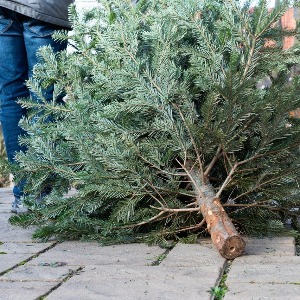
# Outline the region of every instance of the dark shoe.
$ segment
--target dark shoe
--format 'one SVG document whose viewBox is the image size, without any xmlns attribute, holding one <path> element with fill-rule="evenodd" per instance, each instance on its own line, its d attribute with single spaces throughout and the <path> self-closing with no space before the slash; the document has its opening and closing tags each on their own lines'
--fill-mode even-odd
<svg viewBox="0 0 300 300">
<path fill-rule="evenodd" d="M 16 197 L 15 196 L 15 200 L 12 202 L 12 206 L 11 211 L 13 213 L 20 214 L 29 212 L 31 209 L 26 207 L 23 203 L 22 198 Z M 44 200 L 45 200 L 44 198 L 51 193 L 52 189 L 51 187 L 47 187 L 43 189 L 43 190 L 39 195 L 39 196 L 35 198 L 35 205 L 39 207 L 44 207 L 45 205 Z"/>
<path fill-rule="evenodd" d="M 28 212 L 28 208 L 24 206 L 20 198 L 14 198 L 16 199 L 12 202 L 12 206 L 11 211 L 13 213 L 19 214 L 26 213 Z"/>
</svg>

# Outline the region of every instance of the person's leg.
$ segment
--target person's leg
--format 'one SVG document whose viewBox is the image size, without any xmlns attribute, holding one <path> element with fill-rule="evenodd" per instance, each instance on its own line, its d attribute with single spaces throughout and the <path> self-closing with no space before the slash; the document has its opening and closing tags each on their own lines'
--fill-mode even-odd
<svg viewBox="0 0 300 300">
<path fill-rule="evenodd" d="M 26 115 L 26 111 L 16 102 L 18 98 L 29 97 L 30 93 L 25 85 L 25 81 L 32 75 L 33 66 L 37 63 L 36 51 L 42 46 L 49 45 L 56 51 L 58 51 L 66 48 L 66 43 L 62 44 L 53 41 L 51 34 L 60 27 L 32 19 L 6 9 L 0 8 L 0 98 L 1 102 L 0 113 L 0 119 L 8 157 L 9 161 L 14 163 L 14 156 L 16 152 L 27 150 L 18 144 L 18 136 L 26 134 L 18 125 L 21 118 Z M 16 199 L 13 204 L 12 212 L 19 212 L 18 207 L 22 209 L 19 200 L 23 193 L 24 182 L 17 186 L 15 186 L 13 190 Z M 53 87 L 50 87 L 45 93 L 45 97 L 48 101 L 52 99 Z M 32 98 L 36 98 L 35 96 L 31 94 Z"/>
<path fill-rule="evenodd" d="M 33 68 L 39 61 L 37 56 L 37 52 L 41 47 L 46 46 L 50 46 L 55 53 L 66 49 L 67 45 L 67 42 L 58 42 L 53 40 L 52 36 L 55 30 L 59 30 L 64 29 L 59 26 L 48 23 L 28 17 L 24 17 L 24 37 L 25 45 L 27 53 L 28 73 L 28 78 L 31 78 L 33 75 Z M 42 191 L 36 202 L 42 203 L 42 199 L 48 194 L 50 193 L 52 189 L 51 184 L 45 183 Z M 49 102 L 53 100 L 53 92 L 54 88 L 55 87 L 51 86 L 46 89 L 42 91 L 44 99 Z M 41 102 L 41 100 L 32 92 L 29 93 L 33 101 Z M 52 122 L 51 115 L 43 122 Z M 60 103 L 62 102 L 61 96 L 59 99 L 54 99 L 56 101 Z"/>
<path fill-rule="evenodd" d="M 55 30 L 64 29 L 59 26 L 48 23 L 28 17 L 24 17 L 24 38 L 27 54 L 28 72 L 28 76 L 30 79 L 33 75 L 33 69 L 35 65 L 39 62 L 36 53 L 39 48 L 45 46 L 51 46 L 54 52 L 58 52 L 66 49 L 68 43 L 64 42 L 53 41 L 52 36 Z M 48 89 L 43 91 L 43 95 L 47 101 L 51 101 L 53 96 L 53 86 L 50 86 Z M 32 92 L 31 96 L 35 101 L 40 101 Z"/>
<path fill-rule="evenodd" d="M 8 158 L 9 162 L 14 163 L 14 157 L 15 153 L 26 149 L 18 144 L 18 136 L 25 134 L 18 124 L 21 118 L 26 115 L 26 110 L 17 103 L 18 98 L 28 97 L 29 93 L 24 83 L 28 76 L 28 65 L 26 59 L 26 50 L 23 35 L 23 24 L 17 19 L 17 14 L 9 10 L 0 8 L 0 119 Z M 16 199 L 18 200 L 22 195 L 22 186 L 15 186 L 13 190 Z"/>
</svg>

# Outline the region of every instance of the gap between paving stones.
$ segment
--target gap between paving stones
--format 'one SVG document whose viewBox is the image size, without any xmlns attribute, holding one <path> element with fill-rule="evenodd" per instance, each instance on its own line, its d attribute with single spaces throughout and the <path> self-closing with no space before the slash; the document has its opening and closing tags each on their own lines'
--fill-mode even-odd
<svg viewBox="0 0 300 300">
<path fill-rule="evenodd" d="M 80 273 L 84 271 L 85 267 L 80 267 L 75 270 L 71 270 L 69 274 L 64 278 L 56 285 L 52 288 L 46 293 L 35 299 L 36 300 L 42 300 L 44 299 L 56 290 L 73 277 L 73 276 L 78 275 L 80 276 Z M 173 246 L 165 250 L 162 254 L 158 255 L 158 257 L 147 266 L 151 267 L 154 267 L 160 265 L 161 262 L 163 261 L 176 245 L 173 245 Z M 50 249 L 50 248 L 45 251 L 43 252 L 45 252 Z"/>
<path fill-rule="evenodd" d="M 80 267 L 79 267 L 74 270 L 72 270 L 54 286 L 50 288 L 47 292 L 42 295 L 34 299 L 38 300 L 41 300 L 50 295 L 73 277 L 76 275 L 80 275 L 80 272 L 84 270 L 86 268 L 82 266 Z M 62 244 L 57 242 L 44 249 L 33 255 L 32 256 L 11 268 L 0 274 L 1 276 L 8 273 L 13 270 L 21 266 L 22 266 L 31 261 L 35 258 L 39 257 L 41 254 L 45 253 L 54 248 L 59 244 Z M 155 260 L 154 260 L 149 264 L 146 265 L 151 268 L 152 267 L 158 266 L 165 260 L 175 247 L 177 245 L 180 247 L 184 246 L 182 245 L 175 244 L 172 248 L 168 249 L 167 249 L 162 253 L 157 256 Z M 216 282 L 220 282 L 223 276 L 225 268 L 228 264 L 224 264 L 222 269 L 216 281 Z M 207 287 L 207 293 L 209 293 L 209 288 L 211 287 Z M 19 280 L 10 280 L 16 282 Z"/>
<path fill-rule="evenodd" d="M 168 255 L 172 250 L 175 246 L 175 245 L 171 247 L 172 248 L 167 249 L 156 258 L 156 260 L 150 263 L 150 266 L 157 266 L 161 264 L 163 260 L 167 258 Z"/>
<path fill-rule="evenodd" d="M 59 242 L 54 242 L 53 244 L 42 250 L 34 254 L 28 258 L 23 260 L 22 262 L 18 263 L 12 267 L 2 272 L 0 272 L 0 276 L 2 276 L 19 267 L 23 265 L 44 253 L 51 249 L 55 247 Z"/>
<path fill-rule="evenodd" d="M 75 270 L 70 272 L 71 273 L 67 276 L 60 282 L 46 293 L 39 297 L 34 300 L 42 300 L 56 290 L 63 284 L 69 280 L 74 276 L 76 275 L 80 275 L 80 272 L 84 271 L 84 267 L 80 267 Z M 173 248 L 172 246 L 172 249 L 168 249 L 160 255 L 159 255 L 155 261 L 151 262 L 152 263 L 148 266 L 157 266 L 166 258 L 168 254 Z"/>
<path fill-rule="evenodd" d="M 156 278 L 168 274 L 167 283 L 163 288 L 167 288 L 169 284 L 174 283 L 174 287 L 178 288 L 178 282 L 171 280 L 170 274 L 175 271 L 179 279 L 186 278 L 189 282 L 211 266 L 215 267 L 213 283 L 211 279 L 208 283 L 203 284 L 202 291 L 207 290 L 207 296 L 209 288 L 219 286 L 228 283 L 231 290 L 225 298 L 230 299 L 235 292 L 237 297 L 241 297 L 240 290 L 237 286 L 241 283 L 226 281 L 225 276 L 234 270 L 227 269 L 229 262 L 224 260 L 224 264 L 216 254 L 212 244 L 203 242 L 202 245 L 202 250 L 194 245 L 183 245 L 177 244 L 176 249 L 163 249 L 160 254 L 156 253 L 156 257 L 152 256 L 148 264 L 141 267 L 141 274 L 136 272 L 136 267 L 130 264 L 127 266 L 123 265 L 123 260 L 119 261 L 113 261 L 112 264 L 95 266 L 95 270 L 99 272 L 99 276 L 104 273 L 102 271 L 108 269 L 108 274 L 114 279 L 116 267 L 127 276 L 128 271 L 134 280 L 142 274 L 141 280 L 149 278 L 155 282 Z M 35 295 L 35 300 L 41 300 L 49 295 L 53 299 L 58 296 L 64 296 L 60 293 L 69 288 L 74 284 L 77 285 L 83 278 L 83 282 L 90 284 L 86 280 L 93 279 L 94 273 L 89 274 L 93 269 L 91 265 L 80 264 L 76 261 L 73 265 L 77 267 L 62 276 L 52 285 L 43 290 L 39 295 Z M 272 261 L 273 257 L 293 257 L 295 254 L 295 249 L 291 245 L 287 248 L 285 248 L 286 239 L 264 239 L 260 240 L 254 239 L 249 239 L 248 248 L 246 252 L 246 256 L 239 260 L 249 260 L 260 255 L 267 255 Z M 30 266 L 36 257 L 41 263 L 42 255 L 40 254 L 46 253 L 50 254 L 52 248 L 57 249 L 58 243 L 56 243 L 32 255 L 18 264 L 0 273 L 1 276 L 10 272 L 25 264 Z M 288 283 L 288 287 L 295 289 L 299 289 L 298 280 L 294 280 Z M 152 277 L 148 270 L 156 267 Z M 280 288 L 287 288 L 287 285 L 283 285 L 279 282 Z M 193 258 L 190 257 L 192 251 L 196 251 Z M 249 291 L 243 295 L 249 298 Z M 88 260 L 86 264 L 91 264 L 93 260 Z M 199 288 L 197 280 L 196 284 L 197 292 Z M 115 280 L 122 281 L 121 276 Z M 243 287 L 250 284 L 247 281 Z M 119 287 L 124 288 L 124 284 Z M 210 299 L 215 298 L 211 295 Z M 187 273 L 188 270 L 193 273 Z M 96 288 L 98 283 L 96 280 Z M 260 285 L 259 281 L 256 285 Z M 269 283 L 265 285 L 271 286 Z M 118 249 L 117 253 L 121 252 Z M 125 255 L 129 254 L 126 251 Z"/>
<path fill-rule="evenodd" d="M 173 293 L 174 299 L 179 299 L 177 292 L 183 294 L 180 289 L 174 294 L 172 287 L 178 289 L 178 280 L 184 278 L 190 279 L 194 277 L 204 270 L 207 270 L 208 266 L 211 262 L 211 258 L 203 253 L 206 263 L 202 264 L 198 262 L 199 265 L 191 268 L 191 262 L 194 266 L 195 260 L 189 261 L 184 261 L 180 259 L 181 255 L 186 256 L 186 251 L 181 251 L 188 248 L 195 251 L 199 247 L 196 245 L 190 245 L 176 244 L 177 248 L 167 249 L 146 265 L 142 265 L 137 269 L 129 265 L 125 264 L 95 265 L 97 266 L 89 265 L 83 266 L 72 273 L 52 288 L 45 294 L 35 300 L 41 300 L 45 297 L 52 299 L 74 299 L 75 295 L 84 295 L 89 299 L 94 299 L 95 294 L 104 296 L 108 292 L 106 287 L 100 288 L 95 280 L 95 276 L 102 276 L 105 270 L 105 280 L 111 283 L 111 279 L 114 279 L 116 284 L 116 292 L 108 295 L 116 300 L 122 293 L 118 295 L 118 289 L 129 288 L 129 294 L 127 298 L 123 295 L 124 299 L 133 299 L 133 294 L 130 294 L 130 288 L 134 289 L 139 288 L 134 293 L 143 293 L 143 289 L 148 287 L 141 286 L 139 280 L 152 282 L 156 283 L 157 278 L 162 278 L 163 287 L 159 286 L 157 293 L 157 289 L 146 292 L 155 293 L 153 300 L 157 296 L 161 297 L 163 293 Z M 210 287 L 215 286 L 223 274 L 224 264 L 222 264 L 222 268 L 218 271 L 216 269 L 214 278 L 209 285 L 204 284 L 200 288 L 197 283 L 190 286 L 192 289 L 192 299 L 196 299 L 195 297 L 199 290 L 203 290 L 199 299 L 213 299 L 209 292 Z M 177 276 L 173 277 L 172 272 L 176 272 Z M 219 257 L 215 257 L 214 261 L 219 261 Z M 126 275 L 126 283 L 122 277 Z M 145 294 L 146 299 L 151 299 Z M 76 291 L 72 290 L 76 286 Z M 78 285 L 80 282 L 83 286 Z M 202 251 L 206 251 L 206 247 Z"/>
<path fill-rule="evenodd" d="M 17 269 L 19 267 L 24 265 L 34 259 L 38 257 L 42 254 L 52 249 L 58 245 L 56 244 L 61 244 L 58 242 L 54 242 L 53 244 L 42 250 L 36 253 L 28 258 L 8 269 L 0 273 L 0 277 L 12 271 Z M 69 270 L 69 273 L 60 281 L 53 287 L 47 292 L 40 296 L 34 299 L 37 300 L 41 300 L 43 299 L 50 294 L 55 290 L 59 288 L 63 283 L 67 281 L 75 275 L 79 274 L 84 268 L 83 267 L 79 267 L 75 270 Z M 27 282 L 23 280 L 7 280 L 7 282 L 19 282 L 17 281 L 23 282 Z M 32 283 L 32 280 L 27 281 Z"/>
<path fill-rule="evenodd" d="M 54 291 L 59 288 L 62 284 L 66 282 L 74 276 L 77 275 L 79 275 L 82 270 L 83 272 L 84 267 L 80 267 L 75 270 L 71 270 L 69 274 L 64 278 L 56 285 L 47 292 L 41 296 L 40 296 L 34 300 L 42 300 L 49 295 Z"/>
<path fill-rule="evenodd" d="M 216 300 L 223 299 L 223 298 L 228 290 L 228 287 L 226 283 L 228 275 L 232 266 L 233 260 L 226 260 L 224 264 L 223 269 L 220 274 L 220 276 L 218 279 L 216 286 L 212 287 L 211 288 L 212 300 Z M 221 296 L 213 293 L 217 291 L 218 289 L 220 294 L 221 293 L 224 296 Z"/>
</svg>

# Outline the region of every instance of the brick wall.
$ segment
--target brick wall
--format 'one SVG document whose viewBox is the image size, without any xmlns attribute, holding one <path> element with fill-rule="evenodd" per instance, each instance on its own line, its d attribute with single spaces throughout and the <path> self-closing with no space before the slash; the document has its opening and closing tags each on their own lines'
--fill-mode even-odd
<svg viewBox="0 0 300 300">
<path fill-rule="evenodd" d="M 292 8 L 291 8 L 282 16 L 281 21 L 281 25 L 283 29 L 292 30 L 296 29 L 296 20 L 299 20 L 299 10 Z M 285 37 L 283 41 L 283 49 L 288 49 L 294 45 L 297 41 L 295 37 L 291 36 L 292 37 Z M 290 116 L 296 118 L 300 118 L 300 108 L 290 112 Z M 300 71 L 298 66 L 294 66 L 291 70 L 292 76 L 297 74 L 298 75 Z"/>
<path fill-rule="evenodd" d="M 295 9 L 293 8 L 291 8 L 282 16 L 281 21 L 281 25 L 283 29 L 292 30 L 294 30 L 296 27 L 296 18 Z M 294 45 L 296 41 L 296 38 L 292 36 L 290 37 L 285 37 L 283 43 L 283 49 L 288 49 Z"/>
</svg>

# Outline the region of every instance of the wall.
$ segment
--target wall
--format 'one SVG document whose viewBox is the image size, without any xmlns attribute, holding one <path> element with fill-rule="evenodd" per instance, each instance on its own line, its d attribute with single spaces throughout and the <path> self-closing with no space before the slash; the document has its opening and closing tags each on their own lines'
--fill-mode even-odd
<svg viewBox="0 0 300 300">
<path fill-rule="evenodd" d="M 281 21 L 281 25 L 283 29 L 290 30 L 295 30 L 296 26 L 296 9 L 292 8 L 291 8 L 282 16 Z M 294 45 L 296 41 L 295 35 L 290 37 L 285 37 L 283 43 L 283 49 L 288 49 Z"/>
<path fill-rule="evenodd" d="M 95 0 L 75 0 L 76 6 L 80 9 L 88 9 L 96 5 L 97 5 L 98 2 Z"/>
</svg>

